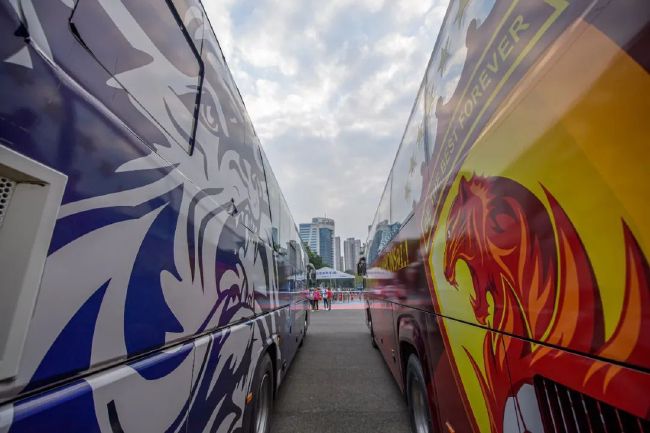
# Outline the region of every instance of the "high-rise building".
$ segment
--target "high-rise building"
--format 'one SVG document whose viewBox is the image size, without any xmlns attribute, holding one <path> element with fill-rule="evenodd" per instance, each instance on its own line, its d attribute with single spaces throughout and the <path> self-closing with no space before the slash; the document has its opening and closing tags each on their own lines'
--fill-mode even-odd
<svg viewBox="0 0 650 433">
<path fill-rule="evenodd" d="M 341 238 L 338 236 L 335 237 L 334 248 L 334 268 L 339 271 L 344 271 L 343 266 L 342 254 L 341 247 Z"/>
<path fill-rule="evenodd" d="M 300 223 L 299 226 L 299 235 L 303 243 L 308 245 L 310 249 L 314 252 L 316 252 L 316 235 L 312 240 L 311 231 L 312 224 L 308 223 Z"/>
<path fill-rule="evenodd" d="M 353 238 L 349 238 L 344 241 L 344 258 L 345 270 L 350 270 L 355 271 L 357 263 L 361 255 L 361 240 Z"/>
<path fill-rule="evenodd" d="M 326 266 L 334 267 L 334 261 L 335 253 L 334 249 L 335 239 L 335 223 L 333 219 L 317 217 L 312 219 L 312 222 L 300 224 L 299 229 L 301 241 L 307 244 L 311 250 L 320 256 Z"/>
</svg>

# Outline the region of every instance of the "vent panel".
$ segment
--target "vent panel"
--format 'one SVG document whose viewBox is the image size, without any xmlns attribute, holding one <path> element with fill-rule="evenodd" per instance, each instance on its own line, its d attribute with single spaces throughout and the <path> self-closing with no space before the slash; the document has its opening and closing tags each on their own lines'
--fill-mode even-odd
<svg viewBox="0 0 650 433">
<path fill-rule="evenodd" d="M 15 190 L 16 182 L 9 178 L 5 177 L 0 177 L 0 228 L 2 228 L 3 222 L 12 196 Z"/>
<path fill-rule="evenodd" d="M 586 395 L 545 378 L 538 376 L 534 378 L 534 384 L 546 433 L 650 433 L 650 421 L 642 419 Z"/>
</svg>

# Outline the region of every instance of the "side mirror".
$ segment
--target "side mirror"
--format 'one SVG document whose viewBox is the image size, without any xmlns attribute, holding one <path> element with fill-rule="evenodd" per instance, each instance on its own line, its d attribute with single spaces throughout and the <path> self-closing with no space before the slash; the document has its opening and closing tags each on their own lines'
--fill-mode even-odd
<svg viewBox="0 0 650 433">
<path fill-rule="evenodd" d="M 366 261 L 365 257 L 361 257 L 358 262 L 357 265 L 357 275 L 362 276 L 366 276 L 367 274 L 366 265 Z"/>
<path fill-rule="evenodd" d="M 313 264 L 309 263 L 308 262 L 306 270 L 307 274 L 307 280 L 308 286 L 312 287 L 316 285 L 316 270 Z"/>
</svg>

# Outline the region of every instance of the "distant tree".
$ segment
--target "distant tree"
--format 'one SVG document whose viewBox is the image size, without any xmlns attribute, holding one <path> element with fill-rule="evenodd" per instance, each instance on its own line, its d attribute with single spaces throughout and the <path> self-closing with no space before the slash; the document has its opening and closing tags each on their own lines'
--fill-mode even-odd
<svg viewBox="0 0 650 433">
<path fill-rule="evenodd" d="M 319 269 L 325 266 L 323 262 L 322 257 L 317 254 L 313 252 L 307 244 L 303 242 L 303 244 L 306 250 L 308 255 L 309 261 L 316 269 Z"/>
</svg>

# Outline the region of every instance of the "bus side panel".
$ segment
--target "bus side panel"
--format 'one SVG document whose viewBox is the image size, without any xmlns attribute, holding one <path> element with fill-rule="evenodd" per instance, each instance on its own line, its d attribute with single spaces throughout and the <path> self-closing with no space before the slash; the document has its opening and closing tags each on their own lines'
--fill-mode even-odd
<svg viewBox="0 0 650 433">
<path fill-rule="evenodd" d="M 534 343 L 514 337 L 504 336 L 503 341 L 506 347 L 519 346 L 528 347 L 528 355 L 516 357 L 509 351 L 507 355 L 508 365 L 512 380 L 509 400 L 516 400 L 515 413 L 526 432 L 539 433 L 558 431 L 583 431 L 589 425 L 591 431 L 646 431 L 650 426 L 650 402 L 647 395 L 650 385 L 650 373 L 606 361 L 598 360 L 560 349 L 539 346 L 535 352 L 529 349 Z M 490 366 L 486 364 L 485 369 L 490 370 Z"/>
<path fill-rule="evenodd" d="M 137 361 L 102 372 L 40 394 L 35 395 L 0 408 L 0 430 L 12 433 L 28 432 L 83 433 L 121 431 L 156 432 L 167 431 L 179 431 L 185 425 L 186 405 L 190 391 L 194 359 L 192 343 L 186 343 L 172 350 L 161 352 Z M 170 366 L 180 363 L 173 373 L 169 374 Z"/>
<path fill-rule="evenodd" d="M 265 341 L 252 336 L 260 337 L 256 322 L 251 321 L 244 324 L 199 338 L 194 342 L 195 350 L 194 371 L 189 401 L 187 431 L 207 431 L 221 426 L 220 431 L 230 431 L 243 425 L 246 400 L 246 396 L 251 386 L 256 365 L 263 347 L 269 344 L 270 338 Z"/>
<path fill-rule="evenodd" d="M 199 338 L 194 342 L 195 348 L 194 373 L 189 400 L 188 431 L 201 431 L 217 429 L 220 433 L 235 431 L 247 425 L 251 408 L 247 407 L 247 395 L 255 391 L 252 383 L 256 368 L 262 356 L 268 353 L 274 365 L 276 390 L 280 385 L 298 347 L 289 330 L 293 321 L 291 307 L 286 307 L 229 329 Z"/>
<path fill-rule="evenodd" d="M 252 382 L 259 359 L 267 352 L 271 355 L 276 372 L 276 388 L 280 384 L 287 369 L 297 350 L 298 343 L 292 333 L 281 331 L 289 328 L 295 319 L 290 318 L 294 313 L 290 306 L 243 323 L 200 337 L 194 341 L 88 377 L 0 408 L 0 431 L 12 433 L 43 431 L 58 433 L 83 433 L 115 431 L 159 432 L 166 431 L 199 431 L 216 428 L 220 431 L 229 432 L 239 429 L 247 422 L 246 396 L 252 391 Z"/>
<path fill-rule="evenodd" d="M 641 1 L 618 2 L 485 2 L 480 9 L 468 9 L 465 24 L 443 26 L 439 39 L 446 47 L 433 53 L 425 82 L 433 91 L 428 119 L 433 152 L 427 171 L 427 188 L 418 214 L 423 230 L 423 247 L 428 251 L 427 272 L 436 313 L 447 318 L 440 322 L 460 387 L 475 418 L 488 417 L 491 423 L 477 422 L 482 431 L 506 431 L 499 424 L 509 407 L 522 424 L 538 425 L 541 421 L 526 420 L 517 406 L 539 392 L 535 381 L 559 389 L 570 398 L 588 395 L 590 404 L 611 404 L 610 410 L 647 419 L 650 399 L 634 389 L 629 393 L 618 391 L 634 379 L 647 388 L 642 372 L 650 368 L 650 276 L 648 240 L 650 236 L 648 122 L 650 83 L 646 57 L 650 3 Z M 444 68 L 449 57 L 464 59 L 462 68 Z M 512 390 L 501 378 L 512 372 Z M 460 13 L 452 3 L 450 16 Z M 539 371 L 541 379 L 525 376 Z M 487 415 L 476 410 L 487 406 Z"/>
<path fill-rule="evenodd" d="M 449 427 L 459 432 L 479 431 L 476 427 L 476 420 L 472 412 L 467 409 L 469 404 L 459 385 L 459 378 L 456 372 L 449 346 L 445 341 L 442 322 L 443 318 L 434 314 L 426 314 L 426 338 L 424 342 L 427 364 L 425 370 L 429 375 L 429 395 L 433 405 L 432 412 L 435 416 L 434 422 L 438 422 L 440 431 L 449 431 Z"/>
<path fill-rule="evenodd" d="M 0 100 L 0 139 L 4 145 L 68 176 L 68 181 L 45 268 L 18 376 L 0 384 L 2 401 L 88 371 L 109 365 L 197 334 L 277 308 L 277 282 L 271 249 L 257 240 L 262 227 L 270 224 L 262 165 L 252 127 L 212 32 L 192 32 L 206 35 L 202 52 L 206 69 L 194 153 L 169 140 L 165 130 L 93 58 L 71 32 L 68 22 L 71 10 L 67 2 L 39 2 L 24 19 L 32 30 L 43 30 L 28 41 L 11 2 L 3 1 L 0 7 L 3 40 L 0 67 L 0 88 L 5 92 Z M 118 33 L 123 39 L 135 29 L 119 27 L 106 15 L 95 26 Z M 146 69 L 128 70 L 138 80 L 152 80 Z M 160 99 L 149 103 L 164 104 L 173 96 L 160 94 Z M 122 2 L 107 2 L 113 8 L 123 7 Z M 144 38 L 134 38 L 133 44 L 143 43 Z M 169 127 L 173 119 L 165 118 L 163 123 Z M 133 50 L 130 44 L 119 47 Z"/>
<path fill-rule="evenodd" d="M 394 378 L 399 384 L 402 381 L 400 375 L 401 371 L 399 363 L 397 344 L 397 338 L 395 328 L 394 312 L 393 310 L 394 304 L 382 296 L 374 295 L 370 312 L 375 341 L 390 371 Z"/>
</svg>

